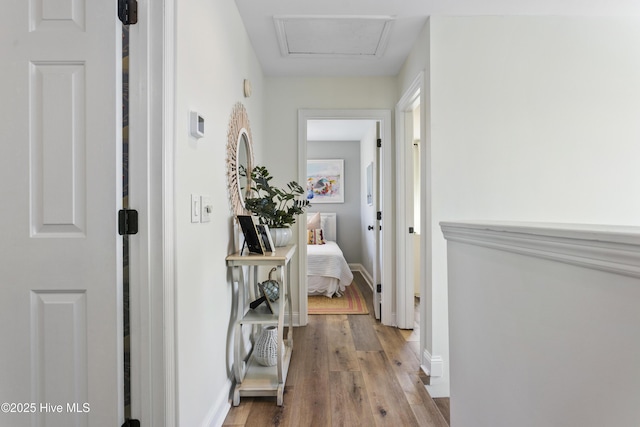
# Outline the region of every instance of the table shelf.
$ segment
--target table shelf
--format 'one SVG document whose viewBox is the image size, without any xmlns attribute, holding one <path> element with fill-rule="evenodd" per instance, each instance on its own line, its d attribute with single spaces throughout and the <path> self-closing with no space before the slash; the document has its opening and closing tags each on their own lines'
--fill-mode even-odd
<svg viewBox="0 0 640 427">
<path fill-rule="evenodd" d="M 291 305 L 290 282 L 290 262 L 296 250 L 296 245 L 277 248 L 275 252 L 262 255 L 253 254 L 243 255 L 236 253 L 227 257 L 226 262 L 233 272 L 233 281 L 238 284 L 234 289 L 233 297 L 236 305 L 236 318 L 234 322 L 234 362 L 233 367 L 235 379 L 233 394 L 233 406 L 239 405 L 241 396 L 277 396 L 277 406 L 282 406 L 284 389 L 293 347 L 293 336 L 292 332 L 293 320 Z M 266 326 L 278 326 L 278 354 L 276 366 L 262 366 L 255 360 L 252 348 L 247 359 L 241 359 L 242 325 L 252 325 L 252 342 L 256 341 L 256 334 Z M 279 285 L 279 299 L 271 303 L 273 314 L 264 303 L 254 309 L 248 309 L 250 302 L 257 297 L 256 293 L 258 270 L 259 266 L 278 269 Z M 287 307 L 289 314 L 287 335 L 284 337 L 284 318 Z M 245 273 L 246 266 L 249 271 Z"/>
</svg>

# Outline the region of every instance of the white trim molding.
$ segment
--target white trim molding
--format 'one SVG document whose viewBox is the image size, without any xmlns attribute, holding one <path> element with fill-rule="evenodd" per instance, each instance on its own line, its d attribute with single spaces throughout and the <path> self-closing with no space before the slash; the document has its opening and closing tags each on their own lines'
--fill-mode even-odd
<svg viewBox="0 0 640 427">
<path fill-rule="evenodd" d="M 556 261 L 588 268 L 640 278 L 640 227 L 574 224 L 462 221 L 460 222 L 440 222 L 444 236 L 447 240 L 464 243 Z"/>
<path fill-rule="evenodd" d="M 374 285 L 373 283 L 374 281 L 372 276 L 361 263 L 349 263 L 348 265 L 351 271 L 356 271 L 361 273 L 364 279 L 373 292 L 374 289 Z"/>
<path fill-rule="evenodd" d="M 444 376 L 444 361 L 442 357 L 438 355 L 431 355 L 430 352 L 425 349 L 423 353 L 423 363 L 421 367 L 424 372 L 432 378 L 436 378 Z"/>
<path fill-rule="evenodd" d="M 229 390 L 231 390 L 233 386 L 233 382 L 228 379 L 224 387 L 220 389 L 214 404 L 211 408 L 205 419 L 203 426 L 222 426 L 231 408 L 231 405 L 229 397 Z"/>
<path fill-rule="evenodd" d="M 175 150 L 176 130 L 175 126 L 176 116 L 175 106 L 176 90 L 175 86 L 176 82 L 176 0 L 162 0 L 164 5 L 162 19 L 163 36 L 162 45 L 154 47 L 162 50 L 162 96 L 163 100 L 162 123 L 162 150 L 163 154 L 162 165 L 162 191 L 163 263 L 164 269 L 162 277 L 164 285 L 163 293 L 164 363 L 165 376 L 164 383 L 164 419 L 166 427 L 170 427 L 179 425 L 176 323 L 176 258 L 175 247 L 176 243 L 175 188 Z"/>
</svg>

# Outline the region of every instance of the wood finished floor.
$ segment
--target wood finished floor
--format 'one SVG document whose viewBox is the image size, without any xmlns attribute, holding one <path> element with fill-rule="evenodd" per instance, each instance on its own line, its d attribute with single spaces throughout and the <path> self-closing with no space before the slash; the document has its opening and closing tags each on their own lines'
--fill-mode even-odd
<svg viewBox="0 0 640 427">
<path fill-rule="evenodd" d="M 232 407 L 225 420 L 223 426 L 290 426 L 294 427 L 353 426 L 385 426 L 404 427 L 411 426 L 448 427 L 448 399 L 432 399 L 423 385 L 429 380 L 419 368 L 417 333 L 380 325 L 373 315 L 372 291 L 357 272 L 354 280 L 363 293 L 370 309 L 370 315 L 311 315 L 307 326 L 294 328 L 294 348 L 285 390 L 283 407 L 277 407 L 275 397 L 242 397 L 238 407 Z"/>
</svg>

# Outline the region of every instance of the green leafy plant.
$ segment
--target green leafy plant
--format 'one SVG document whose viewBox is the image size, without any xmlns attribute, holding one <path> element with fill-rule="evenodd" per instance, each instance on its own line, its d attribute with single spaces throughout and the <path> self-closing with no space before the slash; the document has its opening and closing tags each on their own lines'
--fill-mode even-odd
<svg viewBox="0 0 640 427">
<path fill-rule="evenodd" d="M 282 189 L 271 185 L 270 181 L 273 179 L 266 167 L 262 166 L 255 166 L 251 172 L 251 178 L 250 197 L 245 198 L 245 205 L 247 209 L 256 214 L 259 218 L 260 223 L 265 224 L 271 228 L 279 228 L 291 226 L 295 223 L 297 215 L 302 214 L 310 205 L 308 200 L 298 198 L 306 192 L 296 181 L 289 182 L 286 189 Z M 240 172 L 246 176 L 246 171 Z"/>
</svg>

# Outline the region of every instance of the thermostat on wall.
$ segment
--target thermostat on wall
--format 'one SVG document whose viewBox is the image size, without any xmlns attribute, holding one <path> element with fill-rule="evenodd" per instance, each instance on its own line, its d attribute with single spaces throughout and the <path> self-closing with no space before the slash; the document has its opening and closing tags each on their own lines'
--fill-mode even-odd
<svg viewBox="0 0 640 427">
<path fill-rule="evenodd" d="M 197 138 L 202 138 L 204 135 L 204 124 L 205 120 L 201 115 L 194 111 L 190 111 L 190 131 L 191 135 Z"/>
</svg>

